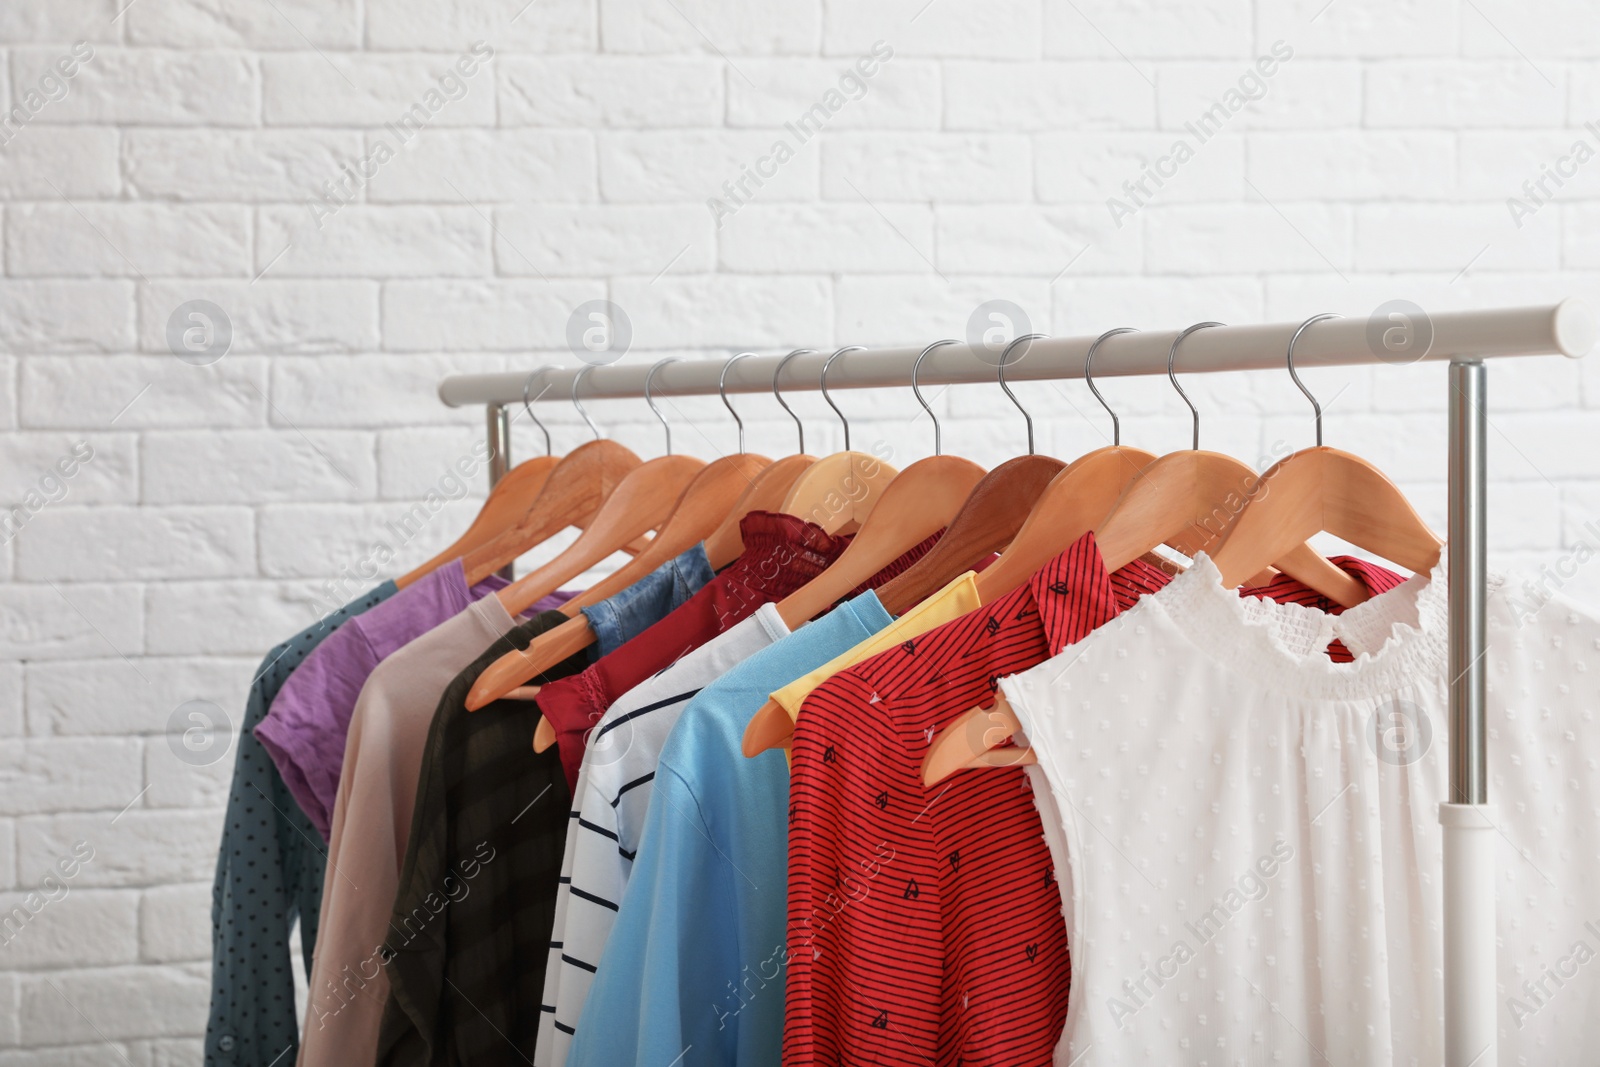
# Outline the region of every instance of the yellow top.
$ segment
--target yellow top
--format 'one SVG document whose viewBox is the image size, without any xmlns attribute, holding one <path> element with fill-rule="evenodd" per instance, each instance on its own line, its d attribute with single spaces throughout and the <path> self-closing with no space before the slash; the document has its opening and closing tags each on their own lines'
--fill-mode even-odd
<svg viewBox="0 0 1600 1067">
<path fill-rule="evenodd" d="M 899 644 L 917 637 L 981 607 L 976 584 L 976 572 L 968 571 L 894 621 L 888 627 L 813 671 L 770 694 L 770 698 L 787 712 L 791 721 L 795 721 L 806 698 L 820 685 L 835 674 Z"/>
</svg>

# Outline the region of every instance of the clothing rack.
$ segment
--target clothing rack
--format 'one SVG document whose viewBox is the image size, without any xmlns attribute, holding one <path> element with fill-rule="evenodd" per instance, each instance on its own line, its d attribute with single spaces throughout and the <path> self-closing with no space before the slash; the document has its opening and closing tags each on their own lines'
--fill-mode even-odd
<svg viewBox="0 0 1600 1067">
<path fill-rule="evenodd" d="M 1558 354 L 1578 359 L 1594 345 L 1600 325 L 1586 303 L 1569 299 L 1559 304 L 1424 314 L 1420 320 L 1349 318 L 1321 321 L 1301 335 L 1294 348 L 1295 368 L 1449 362 L 1448 572 L 1450 695 L 1450 802 L 1440 805 L 1444 852 L 1443 892 L 1446 1063 L 1451 1067 L 1497 1063 L 1494 879 L 1496 824 L 1488 796 L 1485 728 L 1487 540 L 1486 359 Z M 509 466 L 509 409 L 530 397 L 567 398 L 581 373 L 581 398 L 643 398 L 649 362 L 533 372 L 450 376 L 440 383 L 439 396 L 448 406 L 486 404 L 493 484 Z M 1187 336 L 1181 352 L 1181 373 L 1284 369 L 1288 344 L 1300 323 L 1210 327 Z M 728 367 L 716 360 L 674 362 L 660 369 L 650 387 L 655 397 L 715 394 L 770 391 L 782 355 L 742 359 Z M 827 389 L 906 387 L 922 347 L 851 351 L 829 368 Z M 1108 338 L 1097 351 L 1093 372 L 1099 377 L 1167 374 L 1169 349 L 1179 330 L 1127 333 Z M 1036 339 L 1004 367 L 1008 381 L 1082 378 L 1092 337 Z M 916 375 L 920 386 L 994 382 L 999 359 L 961 343 L 927 352 Z M 816 390 L 832 348 L 795 356 L 783 370 L 784 390 Z"/>
</svg>

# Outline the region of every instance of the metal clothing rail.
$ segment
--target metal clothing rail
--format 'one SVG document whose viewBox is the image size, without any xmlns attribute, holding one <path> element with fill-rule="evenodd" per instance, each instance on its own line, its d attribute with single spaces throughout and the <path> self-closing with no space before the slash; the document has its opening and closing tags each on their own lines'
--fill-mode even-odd
<svg viewBox="0 0 1600 1067">
<path fill-rule="evenodd" d="M 1410 324 L 1414 341 L 1431 331 L 1432 341 L 1421 359 L 1443 361 L 1554 354 L 1581 355 L 1596 339 L 1595 315 L 1579 300 L 1554 305 L 1435 313 L 1427 320 Z M 1178 358 L 1180 374 L 1251 370 L 1284 371 L 1286 348 L 1299 323 L 1213 327 L 1185 338 Z M 1383 331 L 1402 328 L 1387 320 L 1374 324 L 1363 316 L 1322 321 L 1304 333 L 1294 348 L 1297 368 L 1414 362 L 1418 345 L 1381 345 Z M 835 362 L 828 375 L 828 390 L 909 386 L 912 366 L 924 346 L 852 351 Z M 1169 348 L 1179 330 L 1154 330 L 1109 337 L 1095 354 L 1095 378 L 1166 374 Z M 1012 356 L 1006 367 L 1006 380 L 1082 379 L 1085 356 L 1094 336 L 1039 339 Z M 921 386 L 994 382 L 998 358 L 962 343 L 930 351 L 917 375 Z M 449 376 L 439 385 L 440 400 L 453 407 L 475 404 L 521 405 L 532 367 L 526 372 Z M 715 395 L 723 363 L 715 360 L 686 360 L 663 366 L 650 385 L 654 396 Z M 582 399 L 641 398 L 651 360 L 595 367 L 582 382 Z M 769 392 L 781 353 L 742 360 L 727 370 L 727 393 Z M 785 392 L 817 389 L 822 366 L 832 349 L 826 347 L 797 357 L 784 370 L 780 384 Z M 566 399 L 576 373 L 589 368 L 578 362 L 574 368 L 550 371 L 533 379 L 531 395 Z"/>
<path fill-rule="evenodd" d="M 1487 515 L 1486 359 L 1557 354 L 1579 358 L 1593 346 L 1600 326 L 1588 305 L 1572 299 L 1555 305 L 1436 313 L 1416 321 L 1356 318 L 1326 320 L 1302 334 L 1294 350 L 1296 368 L 1449 361 L 1449 509 L 1448 536 L 1450 802 L 1442 803 L 1446 1065 L 1456 1067 L 1497 1063 L 1494 876 L 1496 825 L 1488 798 L 1485 724 Z M 1186 338 L 1181 355 L 1182 373 L 1284 369 L 1287 348 L 1300 323 L 1212 327 Z M 509 406 L 522 403 L 531 380 L 528 373 L 451 376 L 440 383 L 439 395 L 447 405 L 487 404 L 492 485 L 509 463 Z M 1096 351 L 1095 376 L 1166 375 L 1169 349 L 1179 330 L 1118 334 Z M 906 387 L 921 347 L 852 351 L 829 371 L 828 388 Z M 1092 337 L 1039 339 L 1005 366 L 1010 381 L 1081 378 Z M 998 360 L 965 344 L 951 344 L 928 353 L 916 378 L 921 385 L 993 383 Z M 717 392 L 723 361 L 681 361 L 662 367 L 650 386 L 653 396 L 709 395 Z M 582 398 L 642 398 L 650 363 L 595 367 L 583 382 Z M 746 393 L 771 390 L 781 355 L 743 359 L 726 370 L 725 392 Z M 798 356 L 784 369 L 784 390 L 817 389 L 828 350 Z M 566 398 L 580 369 L 547 371 L 533 380 L 534 395 Z"/>
</svg>

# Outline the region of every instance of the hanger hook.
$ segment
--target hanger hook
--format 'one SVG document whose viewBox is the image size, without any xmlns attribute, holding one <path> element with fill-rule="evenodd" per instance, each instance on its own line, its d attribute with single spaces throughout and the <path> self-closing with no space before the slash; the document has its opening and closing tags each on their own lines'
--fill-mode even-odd
<svg viewBox="0 0 1600 1067">
<path fill-rule="evenodd" d="M 1287 352 L 1287 365 L 1289 373 L 1294 383 L 1313 406 L 1316 432 L 1316 445 L 1320 448 L 1323 444 L 1323 412 L 1319 402 L 1300 379 L 1294 364 L 1294 348 L 1302 333 L 1311 325 L 1323 321 L 1342 317 L 1332 313 L 1324 313 L 1309 318 L 1300 324 L 1289 341 Z"/>
<path fill-rule="evenodd" d="M 796 423 L 798 436 L 798 454 L 805 454 L 804 427 L 802 422 L 782 397 L 779 388 L 779 378 L 784 368 L 788 362 L 800 355 L 814 353 L 814 349 L 801 348 L 794 350 L 780 360 L 774 371 L 772 385 L 773 394 L 778 402 Z"/>
<path fill-rule="evenodd" d="M 914 362 L 911 377 L 911 387 L 918 402 L 929 416 L 934 428 L 935 446 L 935 456 L 942 455 L 942 436 L 940 424 L 932 409 L 922 395 L 918 381 L 918 374 L 921 363 L 928 354 L 938 348 L 959 343 L 951 338 L 934 342 L 922 350 Z"/>
<path fill-rule="evenodd" d="M 1097 400 L 1111 417 L 1113 424 L 1113 446 L 1120 446 L 1120 420 L 1116 413 L 1105 400 L 1095 383 L 1092 374 L 1092 362 L 1095 353 L 1102 343 L 1111 337 L 1122 334 L 1140 332 L 1134 328 L 1123 327 L 1110 330 L 1097 337 L 1091 344 L 1086 354 L 1084 369 L 1085 380 Z"/>
<path fill-rule="evenodd" d="M 647 374 L 644 385 L 644 397 L 649 408 L 661 424 L 665 434 L 665 455 L 673 455 L 671 426 L 658 409 L 651 394 L 651 385 L 656 374 L 662 367 L 668 364 L 681 361 L 680 357 L 668 357 L 659 361 L 652 366 Z"/>
<path fill-rule="evenodd" d="M 531 408 L 529 393 L 532 381 L 535 376 L 542 376 L 553 368 L 545 365 L 530 372 L 523 385 L 522 394 L 525 411 L 529 418 L 542 432 L 545 440 L 547 456 L 553 455 L 551 437 L 548 429 L 534 414 Z M 544 393 L 545 389 L 542 389 L 540 395 Z"/>
<path fill-rule="evenodd" d="M 724 405 L 733 417 L 738 427 L 738 453 L 745 454 L 745 432 L 742 420 L 728 399 L 725 390 L 725 382 L 728 371 L 735 363 L 742 359 L 752 357 L 756 353 L 747 351 L 733 356 L 726 361 L 720 371 L 718 385 L 719 394 Z"/>
<path fill-rule="evenodd" d="M 1168 369 L 1169 380 L 1191 411 L 1193 425 L 1192 450 L 1199 451 L 1199 415 L 1197 409 L 1177 380 L 1175 373 L 1175 357 L 1181 342 L 1190 335 L 1203 329 L 1225 325 L 1219 322 L 1203 322 L 1191 326 L 1181 331 L 1174 340 L 1169 350 Z"/>
<path fill-rule="evenodd" d="M 831 354 L 825 362 L 821 370 L 820 379 L 820 390 L 824 399 L 843 423 L 844 431 L 844 451 L 850 451 L 850 429 L 848 420 L 843 413 L 833 401 L 828 391 L 826 381 L 831 364 L 845 353 L 853 351 L 865 351 L 865 346 L 843 346 Z"/>
<path fill-rule="evenodd" d="M 602 436 L 600 431 L 587 411 L 579 400 L 578 395 L 581 384 L 589 374 L 595 370 L 595 365 L 589 364 L 579 370 L 575 375 L 571 384 L 570 399 L 594 435 L 595 440 L 599 440 Z"/>
<path fill-rule="evenodd" d="M 1035 454 L 1035 446 L 1033 421 L 1030 414 L 1015 396 L 1005 378 L 1005 372 L 1011 350 L 1018 345 L 1028 341 L 1045 338 L 1049 335 L 1041 333 L 1031 333 L 1016 338 L 1002 351 L 997 372 L 998 383 L 1007 396 L 1023 416 L 1026 424 L 1029 456 Z"/>
</svg>

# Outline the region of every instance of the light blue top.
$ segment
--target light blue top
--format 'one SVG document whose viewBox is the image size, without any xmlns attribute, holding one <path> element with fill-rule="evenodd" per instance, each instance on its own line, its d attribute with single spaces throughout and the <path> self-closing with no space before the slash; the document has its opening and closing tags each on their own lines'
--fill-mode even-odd
<svg viewBox="0 0 1600 1067">
<path fill-rule="evenodd" d="M 749 658 L 701 691 L 687 706 L 663 749 L 631 877 L 578 1025 L 566 1067 L 660 1067 L 664 1064 L 769 1067 L 781 1060 L 784 1006 L 788 798 L 788 766 L 781 750 L 748 760 L 740 751 L 745 728 L 772 691 L 812 671 L 888 626 L 893 619 L 870 590 Z"/>
</svg>

